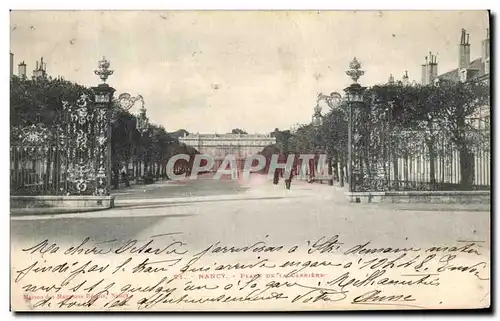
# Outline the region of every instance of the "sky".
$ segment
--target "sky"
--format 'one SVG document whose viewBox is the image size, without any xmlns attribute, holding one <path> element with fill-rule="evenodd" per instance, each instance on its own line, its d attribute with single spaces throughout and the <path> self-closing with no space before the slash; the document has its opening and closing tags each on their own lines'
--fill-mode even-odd
<svg viewBox="0 0 500 321">
<path fill-rule="evenodd" d="M 10 49 L 14 56 L 14 73 L 22 60 L 26 63 L 29 75 L 34 68 L 36 61 L 43 57 L 49 76 L 58 76 L 88 86 L 96 86 L 100 81 L 93 71 L 104 55 L 110 62 L 114 73 L 107 82 L 116 89 L 116 95 L 126 92 L 132 95 L 142 94 L 150 121 L 163 126 L 169 131 L 184 129 L 194 133 L 228 133 L 234 128 L 241 128 L 250 133 L 270 133 L 274 128 L 289 129 L 296 124 L 310 123 L 318 93 L 342 92 L 352 81 L 345 73 L 353 57 L 357 57 L 366 73 L 358 80 L 363 86 L 385 83 L 391 73 L 399 80 L 407 69 L 410 79 L 421 80 L 420 66 L 430 51 L 438 54 L 438 72 L 442 73 L 458 67 L 458 46 L 462 27 L 470 33 L 471 60 L 481 56 L 481 42 L 485 37 L 489 25 L 487 11 L 16 11 L 11 11 Z"/>
</svg>

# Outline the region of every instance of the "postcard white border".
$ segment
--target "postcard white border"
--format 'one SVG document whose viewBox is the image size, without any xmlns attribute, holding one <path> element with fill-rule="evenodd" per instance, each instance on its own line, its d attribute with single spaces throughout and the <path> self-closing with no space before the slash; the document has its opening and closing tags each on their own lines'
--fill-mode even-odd
<svg viewBox="0 0 500 321">
<path fill-rule="evenodd" d="M 9 89 L 7 55 L 9 48 L 9 28 L 10 20 L 9 9 L 22 9 L 26 10 L 51 9 L 65 10 L 72 9 L 88 10 L 105 9 L 137 10 L 158 9 L 206 9 L 247 10 L 251 9 L 268 10 L 290 9 L 297 10 L 305 9 L 360 10 L 376 9 L 381 10 L 419 10 L 492 9 L 493 13 L 498 12 L 499 1 L 487 0 L 478 1 L 462 0 L 447 1 L 421 0 L 412 2 L 388 0 L 370 1 L 353 0 L 332 2 L 315 0 L 301 1 L 294 0 L 280 1 L 265 0 L 229 1 L 218 0 L 206 1 L 201 0 L 165 1 L 156 1 L 148 0 L 134 1 L 130 0 L 114 1 L 91 0 L 79 1 L 47 0 L 42 1 L 2 1 L 1 20 L 4 24 L 0 34 L 2 39 L 1 44 L 4 55 L 4 63 L 0 64 L 2 85 L 0 89 L 2 93 L 1 97 L 4 110 L 8 112 L 9 98 Z M 1 159 L 0 167 L 1 205 L 3 209 L 5 224 L 1 224 L 2 231 L 0 233 L 3 239 L 1 257 L 5 260 L 9 255 L 10 234 L 9 209 L 9 182 L 7 168 L 10 167 L 6 151 Z M 2 299 L 2 320 L 11 320 L 15 317 L 9 310 L 9 266 L 5 263 L 0 266 L 1 271 Z M 1 123 L 0 146 L 1 150 L 7 151 L 9 143 L 9 117 L 4 116 L 0 118 Z M 152 317 L 174 319 L 187 318 L 183 315 L 162 315 L 150 316 L 133 314 L 134 319 L 143 319 Z M 386 318 L 387 316 L 378 314 L 373 316 L 361 315 L 342 315 L 333 315 L 336 320 L 358 317 L 377 317 Z M 241 315 L 197 315 L 186 316 L 189 318 L 209 317 L 213 318 L 236 318 Z M 289 317 L 285 315 L 263 315 L 259 314 L 245 316 L 262 320 L 276 317 Z M 94 320 L 106 319 L 117 320 L 124 317 L 121 315 L 93 316 Z M 332 315 L 322 315 L 307 314 L 293 317 L 299 319 L 306 320 L 313 316 L 323 316 L 331 319 Z M 58 317 L 59 320 L 66 320 L 87 315 L 67 315 Z M 38 320 L 53 319 L 53 315 L 36 315 Z M 454 318 L 453 314 L 449 316 L 438 315 L 429 318 Z M 498 110 L 495 114 L 495 123 L 500 123 Z M 23 315 L 16 318 L 31 318 L 33 315 Z M 403 319 L 403 316 L 393 316 L 393 319 Z M 495 145 L 497 151 L 499 146 L 498 140 Z M 496 86 L 494 92 L 498 92 L 498 82 Z M 497 31 L 494 36 L 497 42 Z M 495 242 L 496 238 L 491 241 Z"/>
</svg>

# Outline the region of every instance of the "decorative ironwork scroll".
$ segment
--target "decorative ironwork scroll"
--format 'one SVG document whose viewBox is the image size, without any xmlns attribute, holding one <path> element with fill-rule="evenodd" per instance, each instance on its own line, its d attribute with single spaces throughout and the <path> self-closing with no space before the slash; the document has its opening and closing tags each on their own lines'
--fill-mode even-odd
<svg viewBox="0 0 500 321">
<path fill-rule="evenodd" d="M 105 83 L 108 77 L 114 73 L 110 68 L 110 62 L 104 58 L 98 62 L 98 69 L 93 72 L 99 76 L 103 83 L 97 86 L 92 88 L 95 96 L 94 103 L 94 133 L 95 137 L 94 144 L 94 171 L 95 175 L 94 188 L 94 195 L 102 196 L 109 195 L 111 175 L 111 141 L 110 143 L 111 131 L 110 122 L 118 109 L 127 110 L 133 106 L 134 101 L 131 102 L 130 95 L 126 94 L 120 96 L 118 100 L 113 100 L 113 93 L 116 90 Z"/>
<path fill-rule="evenodd" d="M 362 129 L 362 123 L 363 115 L 362 108 L 352 106 L 352 140 L 352 181 L 353 184 L 352 189 L 353 192 L 360 192 L 364 190 L 365 175 L 363 151 L 364 149 L 364 137 Z"/>
<path fill-rule="evenodd" d="M 107 159 L 108 152 L 108 116 L 107 109 L 103 108 L 98 108 L 96 114 L 97 114 L 95 126 L 96 134 L 96 140 L 97 144 L 96 149 L 96 176 L 95 195 L 107 195 L 109 186 L 108 185 L 108 177 L 107 173 L 112 169 L 109 166 Z"/>
<path fill-rule="evenodd" d="M 95 185 L 96 176 L 95 165 L 95 130 L 96 112 L 88 95 L 82 94 L 74 104 L 67 102 L 63 102 L 63 108 L 66 112 L 65 118 L 69 120 L 65 125 L 66 128 L 65 133 L 60 133 L 58 144 L 65 149 L 64 161 L 61 167 L 61 169 L 66 171 L 67 189 L 65 194 L 72 195 L 86 195 L 93 194 L 93 185 Z"/>
<path fill-rule="evenodd" d="M 19 115 L 20 121 L 18 126 L 11 129 L 11 140 L 10 157 L 11 169 L 10 174 L 11 194 L 18 195 L 109 195 L 110 160 L 110 113 L 114 89 L 104 83 L 92 88 L 93 97 L 89 96 L 90 92 L 82 93 L 78 98 L 71 101 L 62 101 L 60 106 L 43 105 L 23 112 Z M 104 58 L 99 63 L 98 68 L 95 72 L 103 82 L 114 73 L 110 68 L 110 62 Z M 142 100 L 141 96 L 135 100 Z M 128 99 L 121 99 L 122 102 Z"/>
</svg>

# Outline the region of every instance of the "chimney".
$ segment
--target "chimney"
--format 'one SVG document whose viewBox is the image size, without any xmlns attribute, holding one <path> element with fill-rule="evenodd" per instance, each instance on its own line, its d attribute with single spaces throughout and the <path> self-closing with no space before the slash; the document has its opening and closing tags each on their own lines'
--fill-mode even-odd
<svg viewBox="0 0 500 321">
<path fill-rule="evenodd" d="M 23 62 L 21 62 L 18 66 L 18 73 L 19 77 L 25 79 L 26 77 L 26 65 L 23 60 Z"/>
<path fill-rule="evenodd" d="M 390 74 L 388 81 L 389 84 L 394 84 L 395 80 L 394 82 L 394 78 L 392 74 Z"/>
<path fill-rule="evenodd" d="M 409 81 L 408 72 L 409 71 L 405 70 L 405 74 L 403 75 L 402 80 L 403 86 L 407 86 L 409 85 Z"/>
<path fill-rule="evenodd" d="M 34 71 L 33 72 L 33 77 L 36 79 L 41 78 L 45 78 L 46 76 L 46 68 L 45 70 L 46 65 L 43 61 L 43 57 L 41 57 L 40 62 L 36 61 L 36 67 Z"/>
<path fill-rule="evenodd" d="M 13 76 L 14 60 L 14 55 L 11 51 L 10 54 L 10 74 L 11 78 Z"/>
<path fill-rule="evenodd" d="M 438 75 L 437 55 L 433 55 L 432 52 L 429 52 L 429 57 L 430 57 L 429 61 L 428 70 L 428 84 L 432 83 L 434 80 Z"/>
<path fill-rule="evenodd" d="M 484 66 L 484 68 L 485 74 L 489 74 L 490 68 L 490 39 L 489 28 L 487 28 L 486 31 L 486 37 L 487 38 L 482 41 L 482 60 L 481 60 Z"/>
<path fill-rule="evenodd" d="M 464 28 L 463 30 L 462 28 L 461 35 L 461 40 L 459 46 L 459 64 L 458 68 L 460 69 L 464 68 L 468 68 L 468 67 L 470 63 L 470 50 L 469 35 Z"/>
<path fill-rule="evenodd" d="M 421 76 L 421 83 L 422 85 L 426 85 L 429 84 L 428 77 L 428 58 L 426 55 L 425 60 L 425 64 L 421 65 L 422 69 Z"/>
</svg>

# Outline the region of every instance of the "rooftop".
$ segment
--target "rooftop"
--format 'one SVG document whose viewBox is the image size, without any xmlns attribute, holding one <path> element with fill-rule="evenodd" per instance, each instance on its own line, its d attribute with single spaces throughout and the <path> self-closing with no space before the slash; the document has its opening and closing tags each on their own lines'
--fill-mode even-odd
<svg viewBox="0 0 500 321">
<path fill-rule="evenodd" d="M 483 63 L 481 58 L 478 58 L 469 63 L 467 70 L 467 79 L 479 78 L 486 75 L 484 63 Z M 437 77 L 438 79 L 449 80 L 457 83 L 460 79 L 459 73 L 459 69 L 457 68 L 442 74 Z"/>
<path fill-rule="evenodd" d="M 228 133 L 230 134 L 219 134 L 215 133 L 209 134 L 189 133 L 191 134 L 178 138 L 181 139 L 195 139 L 204 138 L 202 139 L 211 138 L 230 138 L 235 139 L 233 138 L 250 139 L 258 138 L 260 139 L 264 138 L 275 139 L 268 134 L 234 134 Z"/>
</svg>

